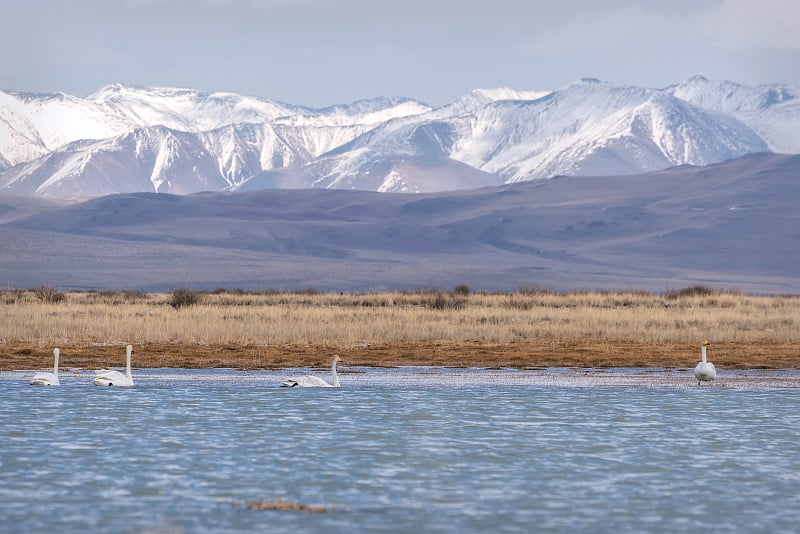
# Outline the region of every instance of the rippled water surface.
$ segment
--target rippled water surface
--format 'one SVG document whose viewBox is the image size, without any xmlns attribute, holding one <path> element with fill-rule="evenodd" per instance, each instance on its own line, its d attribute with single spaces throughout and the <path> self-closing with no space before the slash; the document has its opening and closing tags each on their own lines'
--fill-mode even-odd
<svg viewBox="0 0 800 534">
<path fill-rule="evenodd" d="M 608 373 L 461 371 L 409 368 L 341 375 L 342 389 L 278 388 L 286 372 L 138 370 L 134 389 L 94 388 L 90 373 L 62 376 L 62 387 L 38 388 L 27 385 L 32 373 L 0 373 L 0 532 L 248 532 L 252 530 L 278 532 L 528 532 L 532 531 L 655 532 L 697 531 L 796 532 L 800 521 L 800 393 L 795 376 L 755 374 L 740 387 L 694 386 L 691 380 L 664 371 L 657 380 L 632 380 L 623 372 L 616 381 L 602 380 Z M 247 509 L 248 502 L 277 500 L 326 507 L 325 513 Z"/>
</svg>

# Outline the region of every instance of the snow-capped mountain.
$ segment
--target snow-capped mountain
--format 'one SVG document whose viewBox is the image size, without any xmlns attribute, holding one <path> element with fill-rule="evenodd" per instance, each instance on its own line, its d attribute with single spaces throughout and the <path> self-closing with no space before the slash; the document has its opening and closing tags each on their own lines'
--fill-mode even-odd
<svg viewBox="0 0 800 534">
<path fill-rule="evenodd" d="M 0 188 L 20 193 L 47 196 L 97 196 L 121 192 L 148 191 L 180 193 L 237 188 L 243 182 L 261 172 L 303 163 L 346 143 L 376 126 L 396 117 L 426 113 L 431 107 L 409 99 L 379 98 L 316 110 L 226 93 L 205 93 L 186 89 L 140 88 L 116 84 L 106 87 L 84 100 L 64 95 L 37 95 L 0 92 L 0 167 L 9 167 L 0 176 Z"/>
<path fill-rule="evenodd" d="M 789 85 L 745 86 L 696 76 L 681 84 L 659 89 L 617 85 L 592 79 L 580 80 L 554 91 L 475 90 L 452 103 L 435 109 L 415 100 L 378 98 L 318 110 L 228 93 L 211 93 L 184 89 L 108 86 L 84 99 L 62 94 L 40 95 L 0 91 L 0 190 L 50 197 L 98 196 L 120 192 L 149 191 L 185 194 L 199 191 L 274 188 L 341 188 L 391 192 L 424 192 L 469 188 L 564 175 L 602 175 L 631 174 L 683 164 L 705 165 L 756 152 L 800 153 L 800 88 Z"/>
<path fill-rule="evenodd" d="M 457 122 L 458 140 L 452 151 L 452 158 L 502 176 L 508 183 L 558 175 L 598 175 L 629 174 L 660 169 L 680 164 L 706 165 L 748 153 L 767 150 L 765 143 L 749 129 L 729 117 L 697 108 L 662 92 L 634 87 L 624 87 L 584 79 L 544 98 L 530 102 L 498 103 L 483 107 L 471 116 Z"/>
<path fill-rule="evenodd" d="M 702 76 L 698 75 L 681 84 L 667 89 L 673 95 L 698 107 L 719 112 L 736 118 L 757 133 L 767 144 L 770 151 L 789 154 L 800 153 L 800 87 L 786 84 L 747 86 L 728 81 L 712 81 Z"/>
</svg>

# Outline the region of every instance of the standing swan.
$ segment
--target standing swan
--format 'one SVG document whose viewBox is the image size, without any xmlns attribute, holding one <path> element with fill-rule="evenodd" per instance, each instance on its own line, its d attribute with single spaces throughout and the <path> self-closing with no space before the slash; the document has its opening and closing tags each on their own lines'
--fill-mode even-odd
<svg viewBox="0 0 800 534">
<path fill-rule="evenodd" d="M 131 372 L 131 355 L 133 351 L 132 345 L 128 344 L 126 348 L 127 357 L 126 366 L 126 374 L 124 375 L 117 371 L 108 371 L 102 372 L 95 377 L 92 383 L 97 386 L 106 386 L 131 387 L 134 385 Z"/>
<path fill-rule="evenodd" d="M 341 358 L 337 355 L 334 355 L 331 361 L 331 384 L 318 377 L 309 375 L 298 377 L 289 378 L 282 383 L 282 387 L 340 387 L 336 367 Z"/>
<path fill-rule="evenodd" d="M 58 369 L 60 350 L 58 347 L 53 350 L 54 356 L 54 364 L 53 373 L 45 372 L 36 372 L 30 383 L 31 385 L 44 386 L 59 386 L 60 384 L 58 376 Z"/>
<path fill-rule="evenodd" d="M 701 347 L 701 362 L 699 362 L 695 368 L 694 375 L 698 381 L 698 385 L 700 385 L 702 381 L 712 381 L 716 379 L 716 372 L 714 364 L 710 362 L 707 362 L 706 351 L 706 347 L 710 344 L 708 340 L 703 340 Z"/>
</svg>

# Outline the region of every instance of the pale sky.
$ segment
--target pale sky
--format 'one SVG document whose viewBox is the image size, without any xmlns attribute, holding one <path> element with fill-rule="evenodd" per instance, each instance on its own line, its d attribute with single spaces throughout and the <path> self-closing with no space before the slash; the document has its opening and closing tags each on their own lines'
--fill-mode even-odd
<svg viewBox="0 0 800 534">
<path fill-rule="evenodd" d="M 317 108 L 376 96 L 404 96 L 436 105 L 443 105 L 476 88 L 509 87 L 520 90 L 553 90 L 582 77 L 595 77 L 615 83 L 657 87 L 678 83 L 696 74 L 748 84 L 782 82 L 800 84 L 800 0 L 459 0 L 0 0 L 0 89 L 35 92 L 63 92 L 83 97 L 113 82 L 147 86 L 187 87 L 202 90 L 232 92 Z"/>
</svg>

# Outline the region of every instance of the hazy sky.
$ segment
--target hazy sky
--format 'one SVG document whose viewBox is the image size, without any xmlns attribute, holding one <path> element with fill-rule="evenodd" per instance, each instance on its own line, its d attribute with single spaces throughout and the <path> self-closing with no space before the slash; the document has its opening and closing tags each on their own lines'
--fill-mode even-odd
<svg viewBox="0 0 800 534">
<path fill-rule="evenodd" d="M 800 0 L 453 0 L 0 0 L 0 89 L 39 92 L 61 91 L 79 96 L 86 96 L 108 83 L 185 87 L 233 92 L 315 107 L 379 96 L 406 96 L 440 106 L 475 88 L 507 87 L 530 90 L 555 89 L 581 77 L 595 77 L 618 83 L 662 87 L 698 74 L 750 84 L 774 82 L 800 83 Z"/>
</svg>

